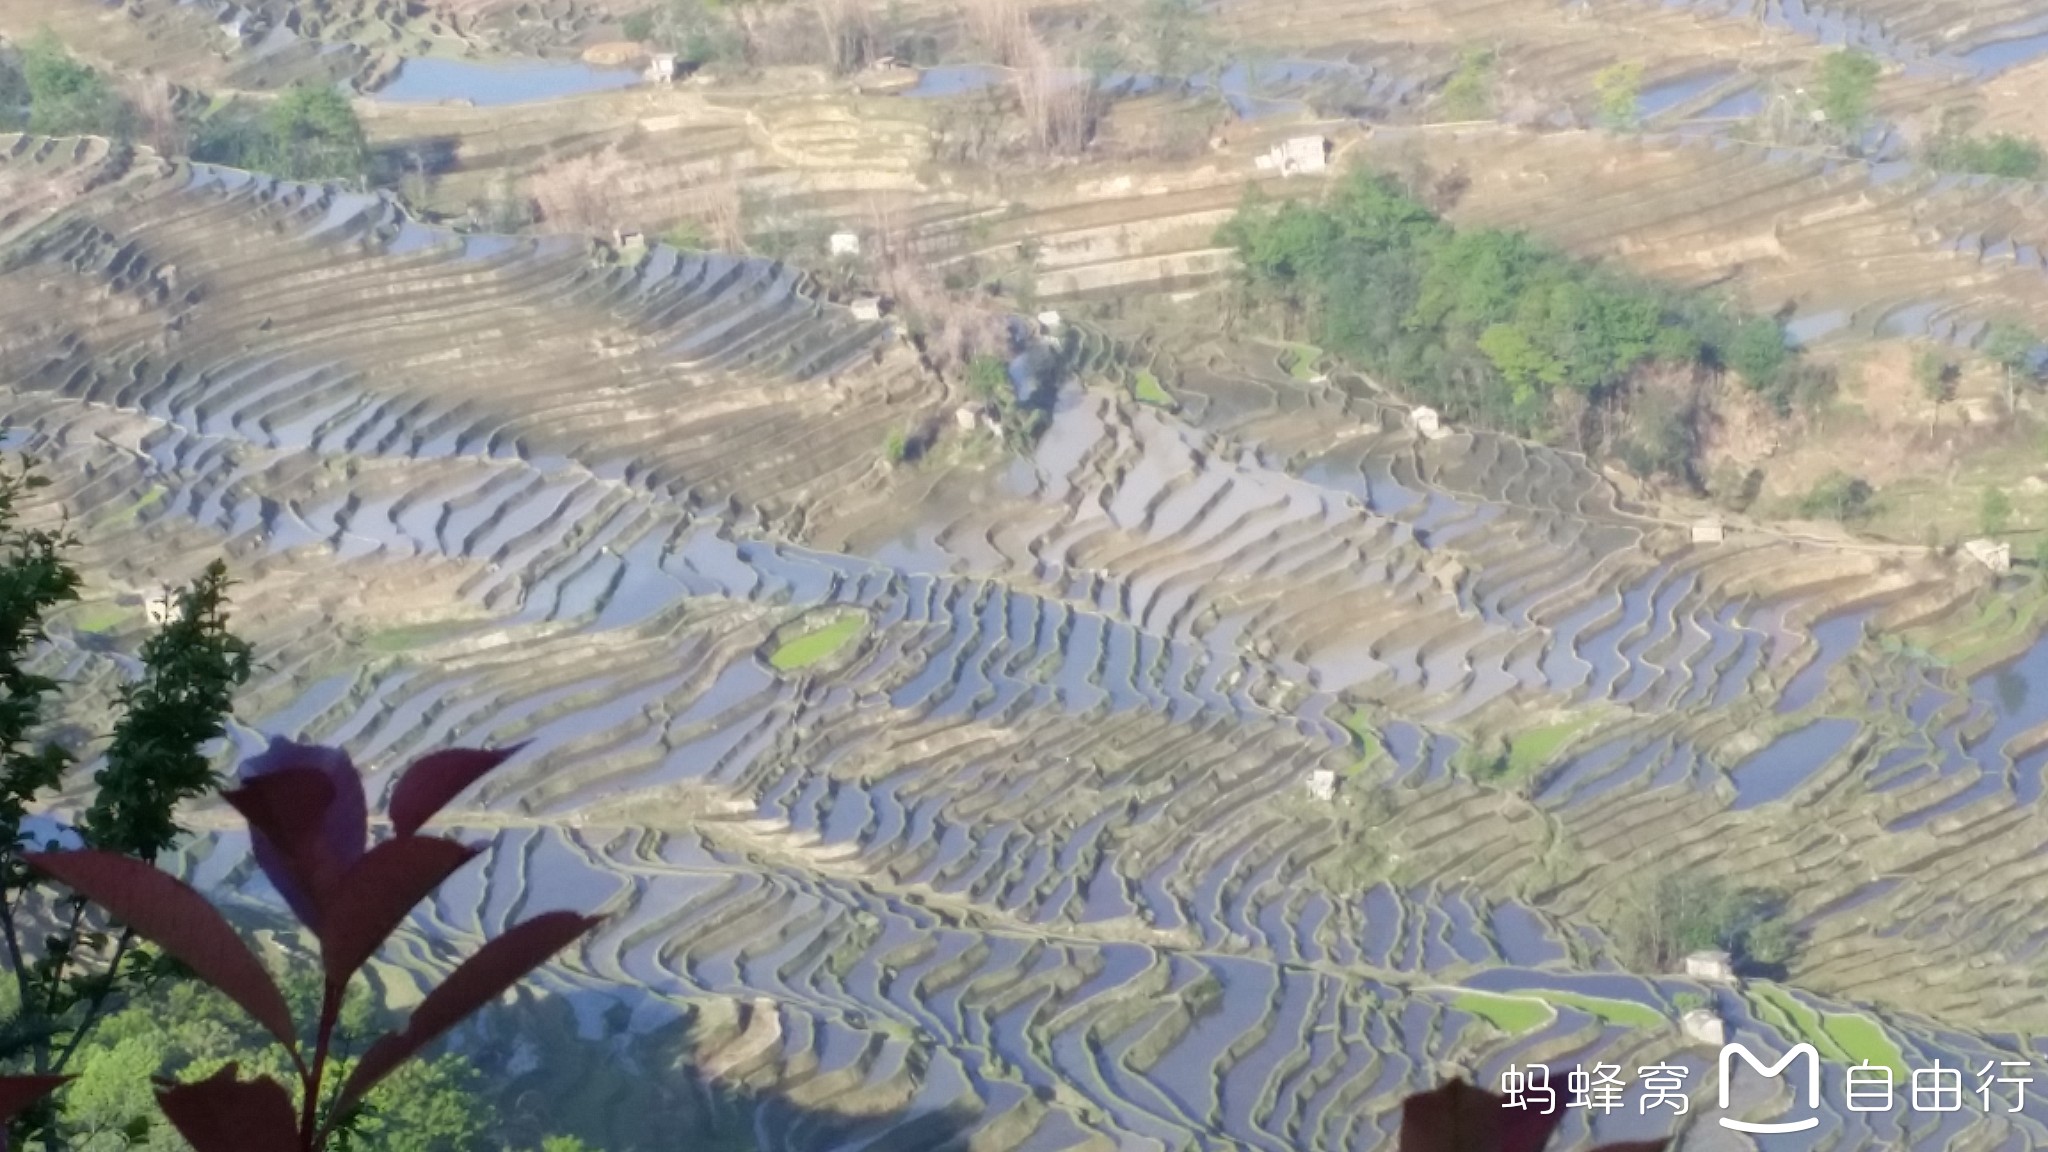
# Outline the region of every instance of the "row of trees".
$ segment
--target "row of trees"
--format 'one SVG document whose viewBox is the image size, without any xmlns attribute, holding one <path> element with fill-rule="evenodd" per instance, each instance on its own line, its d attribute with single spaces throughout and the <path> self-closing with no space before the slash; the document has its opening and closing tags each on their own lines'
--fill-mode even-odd
<svg viewBox="0 0 2048 1152">
<path fill-rule="evenodd" d="M 371 156 L 365 134 L 347 96 L 335 86 L 300 84 L 269 101 L 239 99 L 215 109 L 204 99 L 185 97 L 161 78 L 144 78 L 122 86 L 71 54 L 55 35 L 45 30 L 10 57 L 0 53 L 0 116 L 31 132 L 52 135 L 98 135 L 121 141 L 141 140 L 165 152 L 307 180 L 355 180 L 367 175 Z"/>
<path fill-rule="evenodd" d="M 1516 231 L 1454 229 L 1388 176 L 1360 169 L 1343 179 L 1323 204 L 1249 200 L 1218 238 L 1238 251 L 1250 301 L 1311 327 L 1319 344 L 1400 384 L 1408 394 L 1459 420 L 1520 434 L 1589 438 L 1617 451 L 1625 439 L 1644 449 L 1650 468 L 1688 476 L 1691 430 L 1692 404 L 1674 403 L 1658 428 L 1636 427 L 1624 417 L 1656 377 L 1676 374 L 1682 385 L 1701 372 L 1733 369 L 1752 388 L 1789 409 L 1802 371 L 1776 320 L 1742 315 L 1712 301 L 1671 291 L 1569 258 Z M 1619 414 L 1623 419 L 1588 420 L 1588 414 Z"/>
</svg>

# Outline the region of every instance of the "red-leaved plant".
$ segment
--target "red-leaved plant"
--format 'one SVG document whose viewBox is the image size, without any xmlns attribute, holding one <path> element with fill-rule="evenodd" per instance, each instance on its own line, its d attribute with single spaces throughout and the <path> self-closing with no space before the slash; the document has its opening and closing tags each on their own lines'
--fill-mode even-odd
<svg viewBox="0 0 2048 1152">
<path fill-rule="evenodd" d="M 1549 1115 L 1534 1109 L 1507 1108 L 1508 1100 L 1458 1079 L 1436 1089 L 1407 1097 L 1403 1105 L 1399 1152 L 1542 1152 L 1563 1120 L 1562 1112 L 1553 1109 Z M 1605 1144 L 1592 1152 L 1662 1152 L 1669 1141 L 1659 1140 Z"/>
<path fill-rule="evenodd" d="M 249 823 L 255 860 L 297 917 L 319 941 L 324 979 L 323 1001 L 306 1051 L 282 993 L 261 961 L 218 911 L 186 883 L 137 859 L 105 852 L 71 851 L 26 854 L 29 864 L 75 890 L 229 998 L 284 1046 L 301 1081 L 298 1110 L 286 1088 L 266 1075 L 245 1082 L 231 1063 L 208 1079 L 184 1085 L 160 1080 L 156 1095 L 163 1113 L 197 1152 L 319 1152 L 375 1085 L 460 1021 L 490 1003 L 598 922 L 571 912 L 547 913 L 513 926 L 463 962 L 414 1009 L 405 1027 L 372 1042 L 331 1100 L 324 1091 L 335 1031 L 348 983 L 414 908 L 482 848 L 419 833 L 421 826 L 464 789 L 516 751 L 455 749 L 429 754 L 409 766 L 393 789 L 388 813 L 393 835 L 371 846 L 363 781 L 344 751 L 273 739 L 267 752 L 243 763 L 241 785 L 224 796 Z"/>
</svg>

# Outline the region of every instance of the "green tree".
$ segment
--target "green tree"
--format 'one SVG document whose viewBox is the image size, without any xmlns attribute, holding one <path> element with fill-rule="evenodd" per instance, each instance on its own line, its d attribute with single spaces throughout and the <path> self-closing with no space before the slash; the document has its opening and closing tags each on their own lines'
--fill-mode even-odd
<svg viewBox="0 0 2048 1152">
<path fill-rule="evenodd" d="M 1638 111 L 1644 74 L 1643 65 L 1635 62 L 1618 62 L 1601 70 L 1593 79 L 1599 121 L 1607 127 L 1618 130 L 1634 127 L 1639 120 Z"/>
<path fill-rule="evenodd" d="M 271 106 L 266 121 L 270 165 L 278 175 L 299 180 L 348 180 L 364 175 L 369 154 L 363 128 L 346 96 L 335 87 L 301 83 L 291 88 Z"/>
<path fill-rule="evenodd" d="M 1872 55 L 1857 49 L 1845 49 L 1827 55 L 1821 60 L 1815 82 L 1815 103 L 1835 131 L 1852 144 L 1867 126 L 1882 67 Z"/>
<path fill-rule="evenodd" d="M 1929 345 L 1917 351 L 1913 361 L 1912 374 L 1923 395 L 1934 404 L 1930 415 L 1930 434 L 1934 429 L 1942 406 L 1954 399 L 1959 376 L 1959 368 L 1943 349 Z"/>
<path fill-rule="evenodd" d="M 28 818 L 43 796 L 58 786 L 72 760 L 70 751 L 46 738 L 47 708 L 59 683 L 34 669 L 45 640 L 45 619 L 53 609 L 76 597 L 81 577 L 66 555 L 73 542 L 61 533 L 21 527 L 19 503 L 45 481 L 27 469 L 0 474 L 0 838 L 0 934 L 14 978 L 0 1030 L 0 1061 L 40 1073 L 67 1073 L 103 1015 L 166 974 L 150 950 L 139 948 L 130 933 L 111 934 L 90 917 L 84 900 L 61 894 L 30 873 L 21 854 L 46 842 L 49 834 L 33 831 Z M 141 676 L 122 687 L 116 703 L 117 717 L 90 803 L 74 831 L 87 847 L 151 860 L 181 836 L 174 810 L 216 785 L 202 747 L 223 733 L 232 691 L 249 676 L 249 649 L 227 629 L 225 569 L 217 563 L 177 595 L 168 620 L 141 648 Z M 23 1115 L 14 1132 L 56 1149 L 67 1141 L 66 1129 L 47 1105 Z"/>
<path fill-rule="evenodd" d="M 1983 351 L 1987 358 L 2000 367 L 2006 391 L 2008 410 L 2015 405 L 2017 379 L 2028 371 L 2042 342 L 2036 334 L 2024 326 L 2009 320 L 1999 320 L 1991 324 L 1984 341 Z"/>
<path fill-rule="evenodd" d="M 1181 78 L 1198 71 L 1204 64 L 1208 54 L 1203 20 L 1205 12 L 1197 0 L 1146 0 L 1138 13 L 1139 31 L 1148 65 L 1156 76 L 1171 78 Z"/>
<path fill-rule="evenodd" d="M 1978 511 L 1979 529 L 1984 536 L 2002 535 L 2010 525 L 2013 509 L 2010 499 L 2002 489 L 1993 487 L 1985 490 L 1981 497 Z"/>
<path fill-rule="evenodd" d="M 73 58 L 53 32 L 43 30 L 22 49 L 22 73 L 30 103 L 29 130 L 48 135 L 89 135 L 124 136 L 128 130 L 127 109 L 103 76 L 89 66 Z"/>
</svg>

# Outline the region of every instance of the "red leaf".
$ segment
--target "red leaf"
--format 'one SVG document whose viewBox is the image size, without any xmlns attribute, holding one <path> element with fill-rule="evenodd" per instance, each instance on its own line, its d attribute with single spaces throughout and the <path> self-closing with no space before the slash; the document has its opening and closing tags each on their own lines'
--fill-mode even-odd
<svg viewBox="0 0 2048 1152">
<path fill-rule="evenodd" d="M 182 881 L 141 861 L 114 853 L 81 850 L 49 853 L 26 853 L 23 858 L 32 866 L 71 887 L 192 970 L 205 981 L 231 999 L 289 1049 L 296 1050 L 296 1038 L 286 1000 L 258 958 L 212 905 Z"/>
<path fill-rule="evenodd" d="M 407 836 L 383 842 L 370 850 L 338 882 L 323 910 L 322 958 L 329 985 L 342 987 L 403 921 L 406 915 L 454 872 L 482 850 L 437 837 Z"/>
<path fill-rule="evenodd" d="M 1504 1098 L 1477 1088 L 1461 1080 L 1454 1080 L 1436 1089 L 1412 1095 L 1404 1102 L 1399 1144 L 1400 1152 L 1540 1152 L 1562 1120 L 1562 1114 L 1545 1115 L 1533 1109 L 1507 1109 Z"/>
<path fill-rule="evenodd" d="M 445 981 L 431 991 L 414 1011 L 402 1031 L 383 1035 L 368 1048 L 348 1080 L 334 1108 L 341 1115 L 385 1076 L 462 1020 L 494 1000 L 602 920 L 569 912 L 550 912 L 519 924 L 493 939 L 455 969 Z"/>
<path fill-rule="evenodd" d="M 222 795 L 243 815 L 251 827 L 254 852 L 262 869 L 299 918 L 317 933 L 321 928 L 323 903 L 341 874 L 360 857 L 366 832 L 359 829 L 353 852 L 341 848 L 327 828 L 329 814 L 336 804 L 336 787 L 328 775 L 315 767 L 289 767 L 249 778 L 243 785 Z"/>
<path fill-rule="evenodd" d="M 68 1076 L 22 1075 L 18 1076 L 0 1076 L 0 1125 L 3 1125 L 48 1095 L 73 1077 Z"/>
<path fill-rule="evenodd" d="M 465 789 L 525 746 L 521 744 L 507 748 L 491 750 L 449 749 L 427 755 L 410 765 L 395 786 L 388 808 L 390 818 L 399 837 L 411 835 Z"/>
<path fill-rule="evenodd" d="M 296 1152 L 301 1143 L 290 1097 L 284 1087 L 266 1075 L 247 1082 L 238 1080 L 238 1066 L 230 1062 L 209 1078 L 195 1083 L 160 1088 L 156 1094 L 161 1110 L 196 1152 Z"/>
</svg>

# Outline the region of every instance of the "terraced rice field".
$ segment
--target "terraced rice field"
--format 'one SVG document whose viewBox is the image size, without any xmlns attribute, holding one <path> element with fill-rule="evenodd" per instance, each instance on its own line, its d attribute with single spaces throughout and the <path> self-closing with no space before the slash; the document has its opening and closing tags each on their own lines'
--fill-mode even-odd
<svg viewBox="0 0 2048 1152">
<path fill-rule="evenodd" d="M 621 267 L 572 242 L 448 234 L 413 223 L 387 201 L 59 142 L 0 141 L 4 417 L 16 446 L 66 462 L 44 510 L 73 517 L 100 585 L 74 618 L 67 672 L 104 692 L 120 664 L 87 634 L 135 635 L 139 595 L 224 553 L 242 580 L 238 617 L 268 656 L 236 740 L 274 733 L 341 743 L 379 772 L 449 741 L 527 745 L 454 819 L 499 850 L 440 894 L 380 977 L 393 988 L 445 964 L 446 949 L 546 907 L 608 908 L 608 924 L 548 976 L 588 1036 L 612 1042 L 693 1018 L 701 1069 L 783 1099 L 746 1115 L 764 1147 L 924 1147 L 934 1123 L 999 1148 L 1366 1148 L 1389 1140 L 1401 1096 L 1458 1069 L 1484 1079 L 1529 1060 L 1710 1064 L 1677 1028 L 1678 1005 L 1703 996 L 1760 1051 L 1823 1033 L 1836 1063 L 1874 1053 L 1964 1067 L 2020 1053 L 2037 1024 L 2042 774 L 2048 648 L 1976 679 L 1865 634 L 1980 611 L 1937 560 L 1755 536 L 1700 549 L 1583 459 L 1486 434 L 1423 442 L 1367 381 L 1294 371 L 1294 350 L 1212 344 L 1184 350 L 1166 411 L 1112 358 L 1084 361 L 1036 452 L 988 471 L 944 462 L 893 472 L 879 458 L 887 433 L 959 403 L 882 325 L 857 323 L 792 266 L 666 250 Z M 1784 987 L 1747 996 L 1680 977 L 1626 975 L 1608 957 L 1603 912 L 1648 860 L 1768 880 L 1788 891 L 1805 943 Z M 225 831 L 193 847 L 187 866 L 208 886 L 265 898 L 240 842 Z M 1971 1111 L 1947 1119 L 1934 1144 L 2048 1140 L 2032 1119 Z M 1897 1118 L 1830 1111 L 1824 1132 L 1837 1147 L 1898 1144 Z M 1511 781 L 1476 781 L 1460 754 L 1501 738 L 1514 750 Z M 1334 802 L 1309 795 L 1316 769 L 1342 776 Z M 828 1106 L 843 1122 L 809 1124 L 796 1106 Z"/>
</svg>

